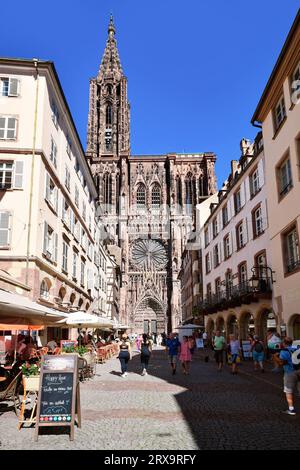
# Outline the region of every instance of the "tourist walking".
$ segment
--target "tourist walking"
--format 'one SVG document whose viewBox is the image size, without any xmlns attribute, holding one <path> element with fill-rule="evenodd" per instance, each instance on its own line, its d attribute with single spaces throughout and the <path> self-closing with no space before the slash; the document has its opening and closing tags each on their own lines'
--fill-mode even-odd
<svg viewBox="0 0 300 470">
<path fill-rule="evenodd" d="M 220 372 L 222 371 L 223 363 L 224 350 L 226 349 L 226 341 L 224 337 L 225 336 L 222 336 L 220 330 L 216 331 L 215 335 L 212 341 L 212 344 L 214 352 L 215 359 L 218 366 L 218 371 Z"/>
<path fill-rule="evenodd" d="M 193 336 L 189 336 L 188 339 L 188 343 L 191 355 L 192 354 L 193 354 L 195 350 L 195 338 L 194 340 Z"/>
<path fill-rule="evenodd" d="M 189 342 L 189 338 L 186 336 L 183 337 L 183 342 L 181 343 L 180 352 L 180 357 L 179 357 L 181 364 L 183 373 L 186 375 L 190 374 L 189 373 L 191 360 L 192 360 L 192 356 Z"/>
<path fill-rule="evenodd" d="M 138 335 L 136 339 L 136 347 L 139 352 L 140 350 L 140 348 L 142 340 L 141 335 Z"/>
<path fill-rule="evenodd" d="M 121 377 L 124 377 L 123 378 L 127 376 L 127 373 L 128 363 L 131 358 L 131 346 L 127 334 L 123 334 L 121 338 L 121 342 L 119 344 L 119 355 L 118 357 L 120 361 L 121 367 Z"/>
<path fill-rule="evenodd" d="M 168 354 L 170 363 L 172 370 L 172 374 L 175 375 L 176 373 L 177 358 L 180 351 L 180 348 L 181 344 L 176 334 L 172 333 L 171 333 L 166 341 L 166 347 L 168 351 Z"/>
<path fill-rule="evenodd" d="M 255 371 L 260 369 L 263 374 L 264 372 L 264 366 L 263 362 L 265 357 L 264 346 L 262 341 L 260 341 L 259 337 L 256 335 L 254 335 L 252 344 L 251 345 L 251 350 L 254 363 L 254 369 Z"/>
<path fill-rule="evenodd" d="M 151 356 L 152 348 L 152 341 L 148 336 L 147 334 L 143 334 L 142 338 L 141 347 L 141 356 L 142 374 L 143 376 L 147 375 L 149 361 Z"/>
<path fill-rule="evenodd" d="M 159 333 L 157 337 L 157 345 L 160 346 L 162 345 L 162 335 Z"/>
<path fill-rule="evenodd" d="M 237 363 L 240 359 L 241 348 L 240 347 L 240 343 L 238 339 L 236 339 L 234 334 L 229 334 L 228 352 L 231 356 L 231 365 L 232 371 L 230 372 L 234 375 L 238 374 L 237 373 Z"/>
<path fill-rule="evenodd" d="M 282 365 L 284 370 L 284 393 L 286 394 L 286 398 L 288 406 L 288 408 L 284 413 L 291 415 L 296 415 L 296 412 L 294 408 L 294 393 L 296 388 L 298 388 L 298 392 L 300 395 L 300 349 L 292 346 L 293 341 L 290 337 L 285 337 L 283 341 L 283 347 L 275 360 L 277 361 L 278 365 Z"/>
</svg>

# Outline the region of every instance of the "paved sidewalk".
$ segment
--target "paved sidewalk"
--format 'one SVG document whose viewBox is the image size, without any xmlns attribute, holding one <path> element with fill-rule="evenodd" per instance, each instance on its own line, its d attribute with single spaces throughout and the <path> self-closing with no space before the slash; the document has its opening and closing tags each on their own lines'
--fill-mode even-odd
<svg viewBox="0 0 300 470">
<path fill-rule="evenodd" d="M 237 376 L 231 376 L 228 366 L 221 373 L 217 373 L 215 363 L 211 360 L 206 364 L 203 359 L 203 353 L 196 352 L 189 377 L 183 375 L 179 370 L 175 376 L 172 375 L 165 351 L 158 348 L 152 354 L 149 375 L 143 378 L 140 374 L 140 359 L 137 354 L 130 363 L 128 378 L 121 378 L 119 361 L 113 358 L 102 365 L 97 365 L 97 372 L 95 378 L 81 384 L 82 418 L 82 429 L 75 428 L 75 440 L 71 443 L 67 435 L 53 435 L 53 428 L 46 434 L 40 435 L 38 442 L 34 442 L 34 428 L 17 430 L 17 419 L 12 411 L 0 414 L 0 449 L 79 449 L 136 450 L 140 449 L 157 450 L 234 449 L 300 449 L 300 401 L 296 402 L 299 412 L 297 416 L 288 416 L 283 414 L 286 404 L 282 389 L 282 374 L 273 374 L 268 371 L 264 374 L 253 372 L 253 363 L 245 362 L 241 365 Z"/>
</svg>

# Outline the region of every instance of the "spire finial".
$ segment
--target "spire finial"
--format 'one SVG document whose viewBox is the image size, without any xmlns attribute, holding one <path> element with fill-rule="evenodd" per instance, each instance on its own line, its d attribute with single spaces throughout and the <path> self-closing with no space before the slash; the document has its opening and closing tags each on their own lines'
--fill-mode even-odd
<svg viewBox="0 0 300 470">
<path fill-rule="evenodd" d="M 110 21 L 108 29 L 108 33 L 110 37 L 113 37 L 115 33 L 115 28 L 113 18 L 112 12 L 110 15 Z"/>
</svg>

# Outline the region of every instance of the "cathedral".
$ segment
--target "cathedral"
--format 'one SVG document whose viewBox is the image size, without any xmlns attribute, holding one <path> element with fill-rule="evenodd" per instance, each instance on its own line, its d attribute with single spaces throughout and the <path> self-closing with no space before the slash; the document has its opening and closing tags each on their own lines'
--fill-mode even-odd
<svg viewBox="0 0 300 470">
<path fill-rule="evenodd" d="M 215 154 L 210 152 L 191 154 L 172 153 L 163 155 L 132 155 L 130 143 L 130 107 L 127 91 L 127 79 L 123 72 L 116 43 L 114 22 L 111 16 L 108 31 L 108 36 L 98 75 L 90 81 L 89 111 L 86 156 L 91 168 L 96 184 L 98 192 L 99 216 L 109 235 L 109 243 L 120 247 L 121 257 L 121 274 L 119 318 L 122 323 L 130 326 L 130 330 L 139 333 L 159 333 L 176 328 L 181 320 L 181 285 L 178 279 L 182 253 L 195 228 L 196 206 L 208 197 L 216 192 Z"/>
</svg>

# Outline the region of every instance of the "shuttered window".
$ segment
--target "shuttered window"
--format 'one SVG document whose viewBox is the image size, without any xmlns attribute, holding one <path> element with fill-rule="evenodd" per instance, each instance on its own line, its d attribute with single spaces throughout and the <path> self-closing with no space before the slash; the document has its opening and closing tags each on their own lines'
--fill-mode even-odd
<svg viewBox="0 0 300 470">
<path fill-rule="evenodd" d="M 46 184 L 45 197 L 46 201 L 49 203 L 56 213 L 58 212 L 58 190 L 53 181 L 48 173 L 46 173 L 46 181 L 45 186 Z"/>
<path fill-rule="evenodd" d="M 19 80 L 15 78 L 13 78 L 3 77 L 2 79 L 1 77 L 0 90 L 0 95 L 3 96 L 11 97 L 15 97 L 19 96 Z"/>
<path fill-rule="evenodd" d="M 43 248 L 43 252 L 46 257 L 53 262 L 57 262 L 58 240 L 58 235 L 54 233 L 53 229 L 46 223 L 48 222 L 44 222 L 44 233 Z"/>
<path fill-rule="evenodd" d="M 19 189 L 23 188 L 23 174 L 24 162 L 20 161 L 9 161 L 5 162 L 0 162 L 0 189 L 9 189 L 14 188 Z"/>
<path fill-rule="evenodd" d="M 7 211 L 1 211 L 0 214 L 0 248 L 7 247 L 10 245 L 10 223 L 11 213 Z"/>
<path fill-rule="evenodd" d="M 57 146 L 53 138 L 51 138 L 51 144 L 50 159 L 54 165 L 56 168 L 57 166 Z"/>
<path fill-rule="evenodd" d="M 5 116 L 0 116 L 0 139 L 5 140 L 15 140 L 17 135 L 17 120 L 15 117 Z"/>
</svg>

